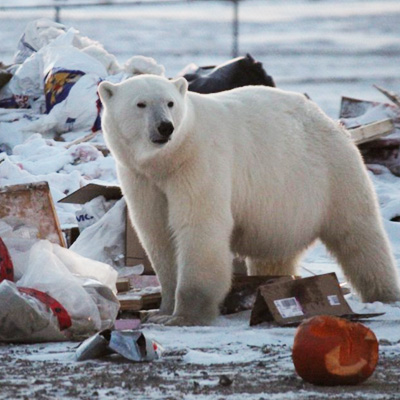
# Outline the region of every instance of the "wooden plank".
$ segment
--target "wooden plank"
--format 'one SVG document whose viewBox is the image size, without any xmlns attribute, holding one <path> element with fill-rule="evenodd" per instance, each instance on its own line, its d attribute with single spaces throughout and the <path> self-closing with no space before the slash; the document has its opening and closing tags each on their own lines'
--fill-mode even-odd
<svg viewBox="0 0 400 400">
<path fill-rule="evenodd" d="M 159 308 L 161 301 L 161 292 L 147 293 L 143 293 L 132 291 L 116 295 L 120 303 L 120 311 L 138 311 L 142 310 L 155 308 Z"/>
<path fill-rule="evenodd" d="M 395 104 L 400 107 L 400 96 L 396 93 L 392 91 L 390 91 L 377 85 L 372 85 L 383 94 L 390 100 Z"/>
<path fill-rule="evenodd" d="M 375 140 L 382 137 L 392 133 L 395 128 L 394 124 L 392 119 L 385 119 L 380 121 L 379 121 L 352 129 L 349 129 L 350 134 L 352 139 L 357 145 Z"/>
<path fill-rule="evenodd" d="M 118 278 L 116 283 L 116 287 L 118 292 L 126 292 L 130 290 L 131 289 L 130 280 L 127 278 Z"/>
</svg>

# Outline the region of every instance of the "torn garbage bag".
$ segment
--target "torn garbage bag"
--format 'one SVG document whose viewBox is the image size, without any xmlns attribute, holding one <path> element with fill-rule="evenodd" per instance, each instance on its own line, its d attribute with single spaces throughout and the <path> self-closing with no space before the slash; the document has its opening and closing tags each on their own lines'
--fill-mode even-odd
<svg viewBox="0 0 400 400">
<path fill-rule="evenodd" d="M 34 241 L 33 246 L 22 246 L 18 242 L 22 239 L 5 237 L 4 241 L 14 262 L 13 269 L 15 283 L 5 278 L 0 285 L 0 341 L 13 342 L 35 342 L 69 340 L 81 340 L 99 331 L 113 326 L 119 309 L 119 303 L 115 295 L 116 291 L 115 287 L 117 272 L 108 265 L 82 257 L 69 250 L 45 240 Z"/>
<path fill-rule="evenodd" d="M 268 75 L 263 68 L 262 63 L 255 60 L 251 55 L 248 54 L 244 57 L 236 58 L 216 67 L 197 67 L 193 64 L 188 66 L 183 72 L 183 75 L 189 83 L 189 90 L 203 94 L 219 92 L 249 85 L 260 85 L 276 87 L 272 77 Z"/>
</svg>

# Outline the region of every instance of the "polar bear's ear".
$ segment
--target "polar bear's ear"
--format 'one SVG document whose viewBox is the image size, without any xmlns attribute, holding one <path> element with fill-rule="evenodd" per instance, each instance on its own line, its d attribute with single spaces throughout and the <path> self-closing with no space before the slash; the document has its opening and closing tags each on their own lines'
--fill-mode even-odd
<svg viewBox="0 0 400 400">
<path fill-rule="evenodd" d="M 101 100 L 103 103 L 108 101 L 115 93 L 116 89 L 116 85 L 112 84 L 113 83 L 106 81 L 102 81 L 104 82 L 101 82 L 98 88 L 98 92 Z"/>
<path fill-rule="evenodd" d="M 186 93 L 188 89 L 188 83 L 186 79 L 182 77 L 172 80 L 172 82 L 176 87 L 183 97 Z"/>
</svg>

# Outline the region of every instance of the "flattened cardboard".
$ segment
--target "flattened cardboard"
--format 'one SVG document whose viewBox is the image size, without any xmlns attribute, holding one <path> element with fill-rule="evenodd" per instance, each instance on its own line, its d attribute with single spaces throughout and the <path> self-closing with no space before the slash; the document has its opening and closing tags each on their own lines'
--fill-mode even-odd
<svg viewBox="0 0 400 400">
<path fill-rule="evenodd" d="M 126 217 L 125 252 L 125 265 L 130 266 L 134 266 L 142 263 L 144 267 L 144 274 L 154 274 L 151 264 L 138 238 L 136 233 L 129 220 L 128 215 Z M 94 198 L 102 195 L 108 200 L 118 200 L 123 196 L 119 186 L 109 186 L 90 183 L 65 197 L 59 201 L 63 203 L 84 204 Z"/>
<path fill-rule="evenodd" d="M 258 289 L 257 296 L 250 318 L 250 326 L 265 322 L 275 321 L 279 326 L 297 325 L 303 320 L 318 315 L 332 315 L 355 320 L 374 317 L 384 314 L 380 313 L 356 314 L 350 307 L 344 297 L 335 273 L 331 273 L 312 277 L 294 280 L 277 281 L 262 286 Z"/>
<path fill-rule="evenodd" d="M 90 183 L 82 187 L 76 191 L 68 195 L 58 202 L 63 203 L 84 204 L 96 197 L 100 196 L 104 196 L 106 200 L 117 200 L 122 197 L 122 193 L 120 187 L 115 185 L 111 186 L 102 185 Z"/>
<path fill-rule="evenodd" d="M 65 243 L 50 191 L 49 186 L 47 182 L 38 182 L 34 183 L 5 186 L 0 188 L 0 219 L 5 218 L 11 218 L 22 225 L 32 226 L 38 230 L 38 239 L 46 239 L 53 243 L 66 247 Z"/>
<path fill-rule="evenodd" d="M 222 305 L 220 310 L 221 314 L 225 315 L 239 312 L 252 309 L 256 299 L 257 290 L 260 286 L 274 282 L 278 280 L 290 280 L 298 278 L 294 276 L 272 275 L 267 275 L 263 276 L 259 275 L 255 276 L 234 275 L 232 282 L 232 286 Z"/>
</svg>

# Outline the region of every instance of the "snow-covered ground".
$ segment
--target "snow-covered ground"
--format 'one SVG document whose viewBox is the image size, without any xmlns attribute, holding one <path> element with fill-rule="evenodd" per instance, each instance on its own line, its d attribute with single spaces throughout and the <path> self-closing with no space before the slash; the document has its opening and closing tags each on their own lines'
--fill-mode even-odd
<svg viewBox="0 0 400 400">
<path fill-rule="evenodd" d="M 337 118 L 341 95 L 379 101 L 387 100 L 371 86 L 375 83 L 400 93 L 400 1 L 360 1 L 248 0 L 240 4 L 240 54 L 250 53 L 261 62 L 280 88 L 306 93 L 332 117 Z M 230 3 L 213 1 L 169 6 L 105 7 L 61 11 L 61 22 L 79 30 L 82 34 L 98 41 L 122 63 L 135 54 L 152 57 L 165 66 L 167 76 L 174 77 L 188 64 L 207 65 L 217 64 L 230 59 L 232 7 Z M 86 143 L 67 148 L 68 143 L 49 140 L 34 132 L 22 131 L 28 122 L 20 119 L 24 111 L 0 110 L 0 142 L 6 141 L 14 151 L 8 156 L 0 155 L 0 186 L 44 180 L 49 181 L 53 197 L 57 201 L 89 181 L 98 180 L 116 184 L 114 161 Z M 145 333 L 162 344 L 166 349 L 176 351 L 184 350 L 183 363 L 200 365 L 231 364 L 233 371 L 237 364 L 260 360 L 273 363 L 284 374 L 293 373 L 289 350 L 282 350 L 283 357 L 270 358 L 259 351 L 263 346 L 286 345 L 288 349 L 293 343 L 294 328 L 248 327 L 248 312 L 231 317 L 220 317 L 215 327 L 199 328 L 171 328 L 150 326 L 145 328 Z M 347 296 L 354 311 L 385 312 L 384 315 L 366 323 L 386 345 L 380 348 L 385 355 L 400 356 L 400 304 L 388 305 L 378 303 L 363 305 L 354 294 Z M 385 171 L 382 175 L 371 176 L 378 194 L 385 226 L 392 244 L 397 264 L 400 269 L 400 224 L 389 220 L 400 213 L 400 179 Z M 0 11 L 0 62 L 11 63 L 21 34 L 29 21 L 41 17 L 53 18 L 53 11 Z M 302 262 L 301 274 L 305 276 L 335 271 L 343 282 L 343 276 L 335 261 L 328 255 L 322 245 L 318 245 L 307 253 Z M 22 360 L 73 363 L 71 343 L 41 346 L 39 351 L 20 355 L 16 349 L 13 361 Z M 57 204 L 57 211 L 63 227 L 75 225 L 75 206 Z M 39 0 L 18 0 L 19 4 L 40 4 Z M 64 135 L 68 141 L 84 133 Z M 14 0 L 3 0 L 1 5 L 16 4 Z M 221 397 L 211 395 L 203 399 L 216 399 Z"/>
</svg>

